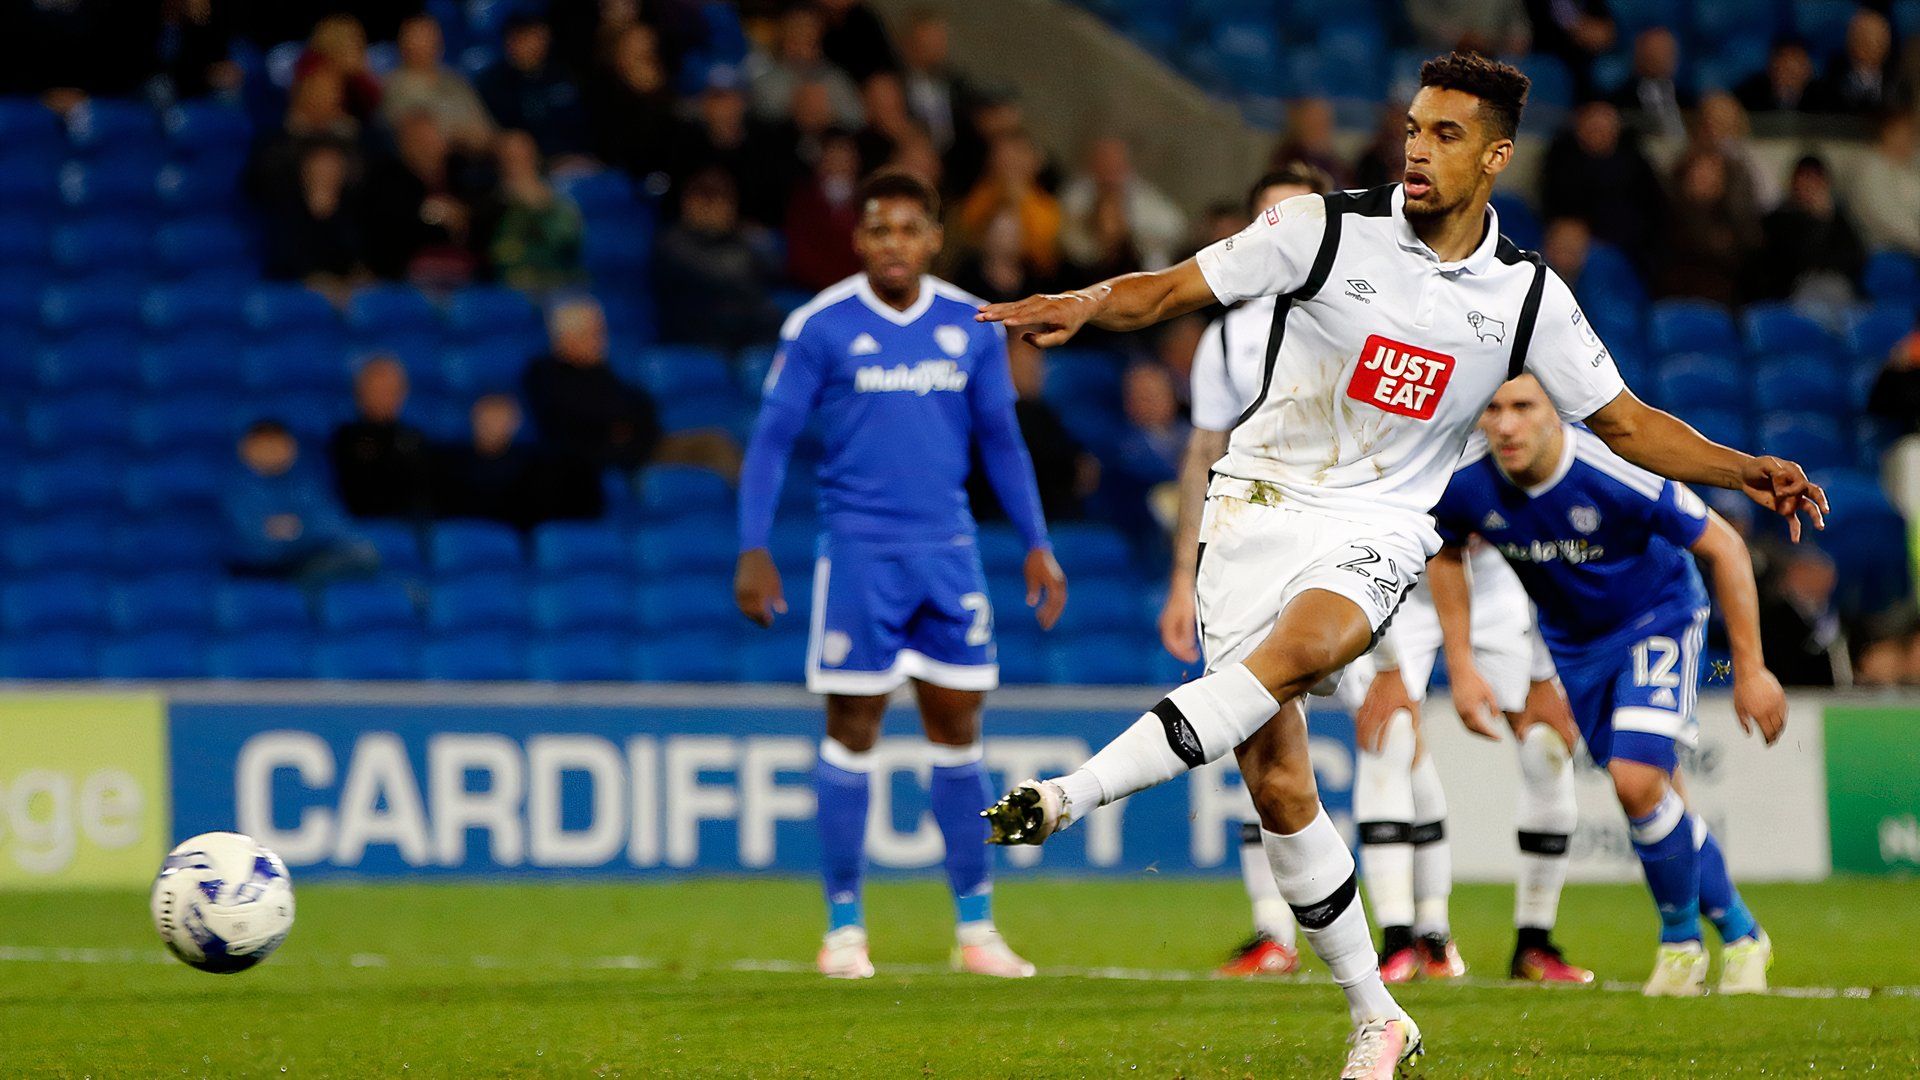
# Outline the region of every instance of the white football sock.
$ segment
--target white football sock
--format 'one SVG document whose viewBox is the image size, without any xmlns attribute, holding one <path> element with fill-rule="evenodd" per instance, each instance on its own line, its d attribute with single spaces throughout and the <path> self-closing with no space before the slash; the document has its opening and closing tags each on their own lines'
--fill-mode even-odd
<svg viewBox="0 0 1920 1080">
<path fill-rule="evenodd" d="M 1351 1016 L 1356 1024 L 1370 1018 L 1404 1015 L 1381 981 L 1364 908 L 1358 903 L 1355 864 L 1347 847 L 1322 806 L 1314 820 L 1298 833 L 1285 835 L 1263 832 L 1263 841 L 1280 893 L 1290 903 L 1308 945 L 1325 964 L 1347 996 Z"/>
<path fill-rule="evenodd" d="M 1415 920 L 1412 831 L 1415 814 L 1412 771 L 1416 741 L 1412 715 L 1400 709 L 1388 721 L 1382 751 L 1360 750 L 1353 796 L 1367 892 L 1376 919 L 1385 927 L 1411 927 Z"/>
<path fill-rule="evenodd" d="M 1515 926 L 1525 928 L 1553 929 L 1569 862 L 1568 845 L 1578 819 L 1571 754 L 1562 737 L 1544 724 L 1533 724 L 1520 741 L 1518 750 L 1522 779 L 1519 789 L 1516 822 L 1520 851 L 1520 867 L 1516 885 Z"/>
<path fill-rule="evenodd" d="M 1411 777 L 1414 800 L 1412 874 L 1415 903 L 1415 933 L 1422 936 L 1433 934 L 1450 937 L 1449 903 L 1452 870 L 1450 844 L 1445 834 L 1446 798 L 1433 757 L 1429 752 L 1414 764 Z"/>
<path fill-rule="evenodd" d="M 1096 808 L 1176 777 L 1229 752 L 1279 712 L 1279 705 L 1244 664 L 1236 664 L 1176 688 L 1125 731 L 1111 741 L 1074 774 L 1057 781 L 1067 796 L 1071 817 L 1079 820 Z"/>
<path fill-rule="evenodd" d="M 1281 896 L 1265 851 L 1261 828 L 1257 822 L 1245 822 L 1241 827 L 1240 861 L 1244 884 L 1251 903 L 1255 930 L 1273 940 L 1290 947 L 1296 944 L 1296 924 L 1290 908 Z"/>
</svg>

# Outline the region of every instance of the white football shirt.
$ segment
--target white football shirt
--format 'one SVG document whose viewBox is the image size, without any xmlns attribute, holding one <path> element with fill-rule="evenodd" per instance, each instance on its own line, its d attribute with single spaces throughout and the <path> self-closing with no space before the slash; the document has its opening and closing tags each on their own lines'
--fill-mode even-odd
<svg viewBox="0 0 1920 1080">
<path fill-rule="evenodd" d="M 1194 428 L 1216 432 L 1230 431 L 1249 405 L 1259 394 L 1264 358 L 1276 297 L 1262 296 L 1239 303 L 1208 325 L 1194 354 L 1191 369 L 1191 421 Z"/>
<path fill-rule="evenodd" d="M 1221 475 L 1273 484 L 1283 500 L 1331 514 L 1417 531 L 1432 554 L 1440 544 L 1427 513 L 1440 497 L 1485 406 L 1514 368 L 1535 373 L 1563 417 L 1580 421 L 1613 399 L 1625 388 L 1612 360 L 1558 275 L 1499 235 L 1497 215 L 1489 206 L 1485 239 L 1466 259 L 1444 264 L 1416 235 L 1403 213 L 1404 195 L 1397 184 L 1368 190 L 1297 196 L 1263 212 L 1248 228 L 1199 252 L 1198 265 L 1218 300 L 1229 305 L 1261 296 L 1275 296 L 1258 396 L 1232 432 L 1227 454 L 1214 468 Z"/>
</svg>

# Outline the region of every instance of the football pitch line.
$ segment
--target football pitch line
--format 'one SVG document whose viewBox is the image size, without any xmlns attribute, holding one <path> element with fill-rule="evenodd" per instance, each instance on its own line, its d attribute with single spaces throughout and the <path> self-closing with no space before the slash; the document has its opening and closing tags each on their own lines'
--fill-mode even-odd
<svg viewBox="0 0 1920 1080">
<path fill-rule="evenodd" d="M 674 968 L 696 976 L 702 969 L 634 955 L 525 960 L 486 955 L 438 958 L 411 956 L 399 959 L 380 953 L 316 954 L 298 952 L 271 960 L 276 967 L 295 965 L 327 968 L 610 971 L 615 970 L 646 971 Z M 179 962 L 161 949 L 12 946 L 0 945 L 0 964 L 17 963 L 101 965 L 173 965 Z M 1048 966 L 1040 974 L 1053 977 L 1134 982 L 1226 982 L 1213 972 L 1184 969 L 1066 966 Z M 1590 987 L 1523 982 L 1470 975 L 1449 981 L 1470 988 L 1527 992 L 1640 994 L 1640 983 L 1604 980 Z M 1920 985 L 1892 986 L 1775 986 L 1766 995 L 1794 999 L 1866 999 L 1878 997 L 1920 998 Z M 783 959 L 744 959 L 716 965 L 705 970 L 783 975 L 816 973 L 812 963 Z M 950 967 L 932 964 L 886 963 L 874 965 L 879 975 L 928 976 L 952 974 Z M 1252 981 L 1302 985 L 1328 982 L 1323 974 L 1265 977 Z"/>
</svg>

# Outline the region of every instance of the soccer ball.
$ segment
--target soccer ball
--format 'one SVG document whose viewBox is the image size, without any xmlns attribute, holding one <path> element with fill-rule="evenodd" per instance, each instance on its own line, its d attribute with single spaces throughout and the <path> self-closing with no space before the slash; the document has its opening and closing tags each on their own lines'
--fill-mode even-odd
<svg viewBox="0 0 1920 1080">
<path fill-rule="evenodd" d="M 244 971 L 269 957 L 285 938 L 294 920 L 294 898 L 288 871 L 278 856 L 248 836 L 231 832 L 210 832 L 185 840 L 168 854 L 152 888 L 151 909 L 155 927 L 168 948 L 183 962 L 200 970 L 223 974 Z"/>
</svg>

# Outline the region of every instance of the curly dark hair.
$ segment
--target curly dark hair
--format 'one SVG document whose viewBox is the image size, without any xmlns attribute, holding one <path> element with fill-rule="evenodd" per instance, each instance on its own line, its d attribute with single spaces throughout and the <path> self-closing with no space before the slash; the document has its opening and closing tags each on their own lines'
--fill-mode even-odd
<svg viewBox="0 0 1920 1080">
<path fill-rule="evenodd" d="M 1477 97 L 1498 138 L 1513 139 L 1531 86 L 1530 78 L 1513 66 L 1489 58 L 1477 53 L 1456 51 L 1448 55 L 1427 60 L 1420 69 L 1421 88 L 1431 87 L 1455 90 Z"/>
<path fill-rule="evenodd" d="M 941 219 L 940 199 L 936 189 L 924 179 L 903 171 L 889 169 L 870 174 L 862 183 L 857 193 L 856 204 L 863 207 L 872 199 L 901 198 L 918 202 L 925 210 L 929 218 L 937 223 Z"/>
</svg>

